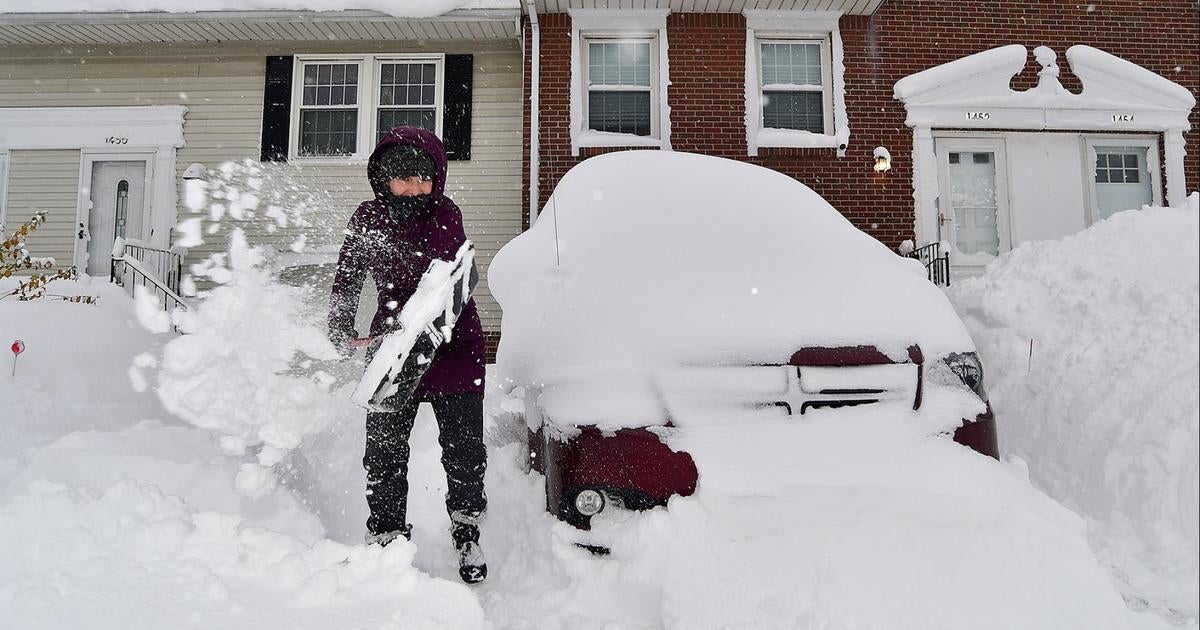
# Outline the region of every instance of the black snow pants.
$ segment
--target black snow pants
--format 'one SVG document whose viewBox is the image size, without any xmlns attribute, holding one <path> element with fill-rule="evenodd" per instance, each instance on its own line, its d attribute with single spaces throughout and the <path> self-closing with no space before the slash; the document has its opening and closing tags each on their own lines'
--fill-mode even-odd
<svg viewBox="0 0 1200 630">
<path fill-rule="evenodd" d="M 367 473 L 367 499 L 370 510 L 367 527 L 371 535 L 398 532 L 407 537 L 410 531 L 406 518 L 408 485 L 407 476 L 410 453 L 409 439 L 420 401 L 413 399 L 397 412 L 368 412 L 366 423 L 366 445 L 363 463 Z M 447 509 L 455 523 L 476 522 L 486 509 L 486 497 L 484 493 L 484 476 L 486 465 L 486 449 L 483 442 L 483 394 L 463 393 L 429 399 L 438 422 L 443 465 L 448 480 Z"/>
</svg>

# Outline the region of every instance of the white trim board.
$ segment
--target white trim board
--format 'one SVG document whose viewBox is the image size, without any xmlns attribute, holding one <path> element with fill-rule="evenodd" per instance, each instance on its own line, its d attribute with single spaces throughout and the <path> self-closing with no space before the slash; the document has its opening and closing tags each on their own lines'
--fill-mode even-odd
<svg viewBox="0 0 1200 630">
<path fill-rule="evenodd" d="M 666 19 L 669 11 L 665 9 L 643 10 L 571 9 L 571 42 L 569 115 L 572 156 L 579 157 L 581 147 L 632 146 L 656 147 L 666 150 L 671 150 L 670 106 L 667 99 L 667 91 L 670 81 Z M 583 85 L 582 46 L 586 39 L 593 36 L 608 37 L 654 37 L 657 48 L 657 75 L 652 81 L 652 99 L 657 99 L 657 135 L 653 137 L 624 134 L 595 132 L 587 128 L 583 104 L 587 91 Z"/>
<path fill-rule="evenodd" d="M 150 237 L 144 240 L 150 241 L 159 231 L 153 222 L 155 202 L 156 160 L 156 151 L 115 151 L 82 149 L 80 160 L 80 176 L 78 189 L 76 225 L 82 230 L 89 227 L 91 206 L 91 182 L 95 162 L 116 161 L 145 162 L 144 181 L 144 193 L 141 225 L 151 232 Z M 85 274 L 87 269 L 89 253 L 86 241 L 77 235 L 74 241 L 72 261 L 81 274 Z"/>
<path fill-rule="evenodd" d="M 7 205 L 9 164 L 11 160 L 11 153 L 6 149 L 0 149 L 0 224 L 7 231 L 6 221 Z M 0 232 L 0 239 L 7 238 L 6 234 Z"/>
<path fill-rule="evenodd" d="M 164 146 L 177 148 L 184 146 L 183 125 L 186 106 L 171 105 L 167 106 L 6 108 L 0 108 L 0 149 L 58 149 L 156 147 Z"/>
</svg>

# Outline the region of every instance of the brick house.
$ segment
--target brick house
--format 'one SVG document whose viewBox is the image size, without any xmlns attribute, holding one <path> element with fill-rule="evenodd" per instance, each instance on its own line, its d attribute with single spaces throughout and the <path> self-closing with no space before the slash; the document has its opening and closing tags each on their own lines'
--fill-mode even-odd
<svg viewBox="0 0 1200 630">
<path fill-rule="evenodd" d="M 797 178 L 827 199 L 859 227 L 890 246 L 949 241 L 956 270 L 970 273 L 989 258 L 1025 240 L 1062 237 L 1116 211 L 1145 204 L 1176 205 L 1200 183 L 1200 135 L 1184 133 L 1196 123 L 1195 96 L 1200 90 L 1200 15 L 1195 1 L 1173 0 L 1152 3 L 887 0 L 649 0 L 637 3 L 590 0 L 538 0 L 526 6 L 526 129 L 537 129 L 536 143 L 526 142 L 527 168 L 536 184 L 527 190 L 532 216 L 566 170 L 591 155 L 626 148 L 670 148 L 753 162 Z M 890 171 L 876 172 L 877 156 L 889 158 Z M 1024 47 L 1037 48 L 1035 62 Z"/>
</svg>

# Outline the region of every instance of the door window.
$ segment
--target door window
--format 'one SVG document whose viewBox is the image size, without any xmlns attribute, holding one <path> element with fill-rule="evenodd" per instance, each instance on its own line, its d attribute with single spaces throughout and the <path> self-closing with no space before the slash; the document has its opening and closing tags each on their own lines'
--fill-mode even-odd
<svg viewBox="0 0 1200 630">
<path fill-rule="evenodd" d="M 1000 253 L 1000 238 L 998 224 L 999 205 L 997 201 L 996 178 L 996 155 L 990 151 L 955 151 L 947 154 L 950 191 L 950 203 L 953 214 L 955 250 L 966 255 L 986 254 L 994 256 Z"/>
<path fill-rule="evenodd" d="M 86 267 L 87 274 L 93 276 L 107 276 L 110 272 L 111 258 L 114 242 L 117 237 L 145 240 L 144 227 L 144 212 L 146 207 L 145 184 L 148 164 L 144 161 L 94 161 L 92 165 L 92 174 L 90 192 L 91 209 L 88 213 L 87 232 L 90 238 L 87 244 L 88 257 Z"/>
<path fill-rule="evenodd" d="M 1096 162 L 1095 162 L 1096 220 L 1102 220 L 1120 211 L 1140 208 L 1153 202 L 1152 179 L 1149 172 L 1147 157 L 1148 148 L 1144 146 L 1094 146 Z"/>
</svg>

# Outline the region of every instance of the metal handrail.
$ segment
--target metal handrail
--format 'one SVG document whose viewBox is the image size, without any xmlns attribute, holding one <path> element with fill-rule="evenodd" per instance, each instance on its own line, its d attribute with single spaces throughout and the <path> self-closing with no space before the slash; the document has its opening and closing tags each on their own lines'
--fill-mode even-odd
<svg viewBox="0 0 1200 630">
<path fill-rule="evenodd" d="M 922 263 L 926 268 L 929 280 L 939 286 L 950 286 L 950 275 L 949 252 L 942 253 L 940 243 L 935 242 L 902 254 L 907 257 L 915 259 Z"/>
<path fill-rule="evenodd" d="M 161 308 L 169 313 L 177 309 L 187 310 L 188 306 L 183 297 L 179 295 L 179 284 L 182 273 L 182 256 L 176 252 L 154 248 L 144 244 L 127 242 L 119 239 L 115 244 L 110 269 L 110 281 L 124 288 L 129 295 L 133 298 L 136 286 L 147 287 L 156 298 Z M 173 329 L 178 330 L 173 321 Z"/>
</svg>

